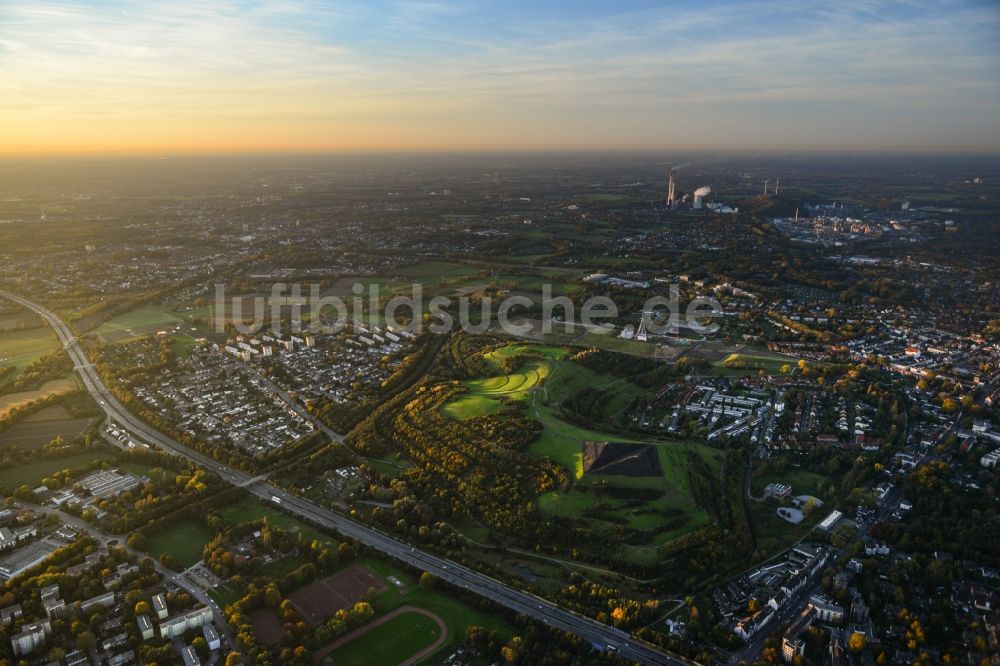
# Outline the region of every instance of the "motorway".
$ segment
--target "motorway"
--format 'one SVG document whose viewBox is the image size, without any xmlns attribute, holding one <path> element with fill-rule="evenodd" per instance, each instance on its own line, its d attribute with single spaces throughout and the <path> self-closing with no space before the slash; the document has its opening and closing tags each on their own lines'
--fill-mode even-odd
<svg viewBox="0 0 1000 666">
<path fill-rule="evenodd" d="M 273 486 L 240 470 L 229 467 L 198 451 L 193 450 L 148 425 L 125 409 L 107 388 L 80 346 L 72 331 L 51 311 L 16 295 L 0 291 L 1 296 L 28 308 L 46 320 L 56 333 L 70 357 L 86 389 L 108 416 L 145 441 L 184 457 L 215 473 L 225 481 L 245 489 L 263 500 L 280 504 L 285 510 L 427 572 L 458 587 L 476 593 L 516 612 L 524 614 L 548 625 L 576 635 L 594 645 L 616 653 L 622 658 L 642 664 L 667 665 L 694 664 L 690 660 L 663 651 L 604 624 L 562 608 L 548 601 L 449 560 L 420 550 L 387 534 Z"/>
</svg>

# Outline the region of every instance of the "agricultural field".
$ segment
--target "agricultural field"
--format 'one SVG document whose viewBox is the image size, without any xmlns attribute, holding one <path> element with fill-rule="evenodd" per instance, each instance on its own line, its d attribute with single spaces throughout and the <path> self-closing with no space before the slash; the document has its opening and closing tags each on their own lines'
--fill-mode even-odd
<svg viewBox="0 0 1000 666">
<path fill-rule="evenodd" d="M 0 434 L 0 447 L 17 447 L 25 449 L 32 449 L 41 447 L 58 437 L 68 443 L 84 432 L 94 420 L 90 418 L 74 418 L 62 405 L 54 405 L 35 412 L 22 419 Z"/>
<path fill-rule="evenodd" d="M 64 378 L 47 381 L 37 389 L 0 395 L 0 419 L 12 410 L 22 408 L 36 401 L 73 392 L 78 389 L 78 383 L 72 375 Z"/>
<path fill-rule="evenodd" d="M 34 361 L 43 355 L 58 348 L 59 344 L 55 333 L 47 326 L 17 330 L 11 330 L 0 332 L 0 367 L 7 366 L 14 366 L 16 370 L 15 374 L 6 379 L 12 379 Z"/>
<path fill-rule="evenodd" d="M 48 326 L 42 319 L 27 309 L 17 306 L 8 309 L 3 307 L 7 302 L 0 302 L 0 332 L 6 332 L 16 330 L 27 329 L 37 327 Z"/>
<path fill-rule="evenodd" d="M 11 469 L 5 469 L 0 472 L 0 486 L 5 490 L 12 491 L 22 485 L 27 485 L 33 488 L 41 484 L 43 479 L 63 470 L 80 468 L 102 460 L 110 460 L 113 455 L 109 452 L 87 451 L 66 456 L 45 459 L 29 463 L 22 463 Z"/>
<path fill-rule="evenodd" d="M 440 261 L 427 261 L 403 267 L 392 272 L 396 276 L 416 279 L 437 278 L 447 278 L 466 277 L 478 274 L 482 269 L 473 265 Z"/>
</svg>

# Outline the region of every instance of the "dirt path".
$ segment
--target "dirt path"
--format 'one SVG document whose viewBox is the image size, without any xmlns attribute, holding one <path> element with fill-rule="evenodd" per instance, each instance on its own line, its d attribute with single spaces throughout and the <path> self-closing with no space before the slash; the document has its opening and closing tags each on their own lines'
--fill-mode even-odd
<svg viewBox="0 0 1000 666">
<path fill-rule="evenodd" d="M 370 623 L 353 631 L 321 649 L 314 654 L 314 664 L 321 664 L 328 654 L 345 644 L 363 635 L 399 615 L 407 613 L 416 613 L 432 619 L 439 628 L 439 636 L 432 644 L 400 663 L 399 666 L 413 666 L 439 649 L 448 640 L 448 629 L 442 619 L 434 613 L 421 608 L 407 605 L 398 608 Z"/>
</svg>

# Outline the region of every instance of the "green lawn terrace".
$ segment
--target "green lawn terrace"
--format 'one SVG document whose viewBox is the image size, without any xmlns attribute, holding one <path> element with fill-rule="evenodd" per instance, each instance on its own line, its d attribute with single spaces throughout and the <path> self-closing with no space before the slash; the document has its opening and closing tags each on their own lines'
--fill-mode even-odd
<svg viewBox="0 0 1000 666">
<path fill-rule="evenodd" d="M 461 383 L 467 391 L 460 397 L 445 404 L 441 409 L 444 414 L 455 419 L 464 420 L 501 411 L 509 403 L 524 403 L 549 375 L 553 362 L 564 357 L 568 351 L 562 348 L 519 345 L 508 345 L 483 354 L 483 358 L 492 370 L 499 371 L 503 362 L 521 356 L 526 358 L 519 369 L 509 374 L 500 374 L 482 379 L 468 380 Z"/>
<path fill-rule="evenodd" d="M 602 472 L 590 473 L 584 472 L 567 492 L 553 491 L 539 497 L 538 504 L 541 511 L 573 520 L 585 520 L 589 529 L 611 540 L 622 539 L 620 556 L 637 563 L 655 562 L 657 547 L 711 522 L 711 515 L 697 503 L 692 475 L 707 475 L 701 481 L 705 486 L 715 487 L 721 474 L 721 453 L 695 441 L 646 444 L 656 456 L 657 465 L 650 465 L 646 475 L 640 476 Z M 659 471 L 660 475 L 652 475 L 653 470 Z"/>
<path fill-rule="evenodd" d="M 530 454 L 551 459 L 566 468 L 574 481 L 569 491 L 558 490 L 543 494 L 537 500 L 540 511 L 583 524 L 609 540 L 622 542 L 623 556 L 643 563 L 655 560 L 656 547 L 711 522 L 711 517 L 696 501 L 691 475 L 709 475 L 708 485 L 719 478 L 721 453 L 700 442 L 645 439 L 626 434 L 600 431 L 567 421 L 561 410 L 562 403 L 587 388 L 601 389 L 608 398 L 603 408 L 608 415 L 623 414 L 634 400 L 648 391 L 624 379 L 597 372 L 571 360 L 569 348 L 512 343 L 484 353 L 483 358 L 494 372 L 518 357 L 522 361 L 510 372 L 461 382 L 466 391 L 441 407 L 443 415 L 460 420 L 491 414 L 503 418 L 503 410 L 514 407 L 543 424 L 541 434 L 528 448 Z M 640 476 L 609 469 L 587 471 L 585 451 L 609 442 L 646 453 L 647 470 Z"/>
</svg>

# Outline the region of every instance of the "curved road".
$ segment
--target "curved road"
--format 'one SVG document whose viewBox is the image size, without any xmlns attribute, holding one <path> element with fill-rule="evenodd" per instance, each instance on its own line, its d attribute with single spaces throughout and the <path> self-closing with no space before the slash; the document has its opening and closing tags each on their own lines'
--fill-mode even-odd
<svg viewBox="0 0 1000 666">
<path fill-rule="evenodd" d="M 153 558 L 149 558 L 155 568 L 165 581 L 170 581 L 186 591 L 201 603 L 212 609 L 214 623 L 223 637 L 227 646 L 234 645 L 229 627 L 222 609 L 204 590 L 187 579 L 183 573 L 178 574 L 169 569 Z M 78 517 L 65 513 L 61 509 L 44 506 L 18 499 L 17 504 L 30 508 L 40 514 L 56 514 L 63 523 L 88 534 L 106 547 L 109 542 L 117 541 L 119 546 L 139 559 L 148 556 L 144 553 L 140 553 L 128 545 L 123 535 L 111 535 L 107 534 Z"/>
<path fill-rule="evenodd" d="M 189 448 L 146 424 L 123 407 L 106 386 L 84 353 L 72 331 L 51 311 L 16 295 L 0 291 L 0 295 L 32 310 L 52 326 L 70 357 L 86 389 L 109 416 L 148 442 L 187 458 L 212 471 L 229 483 L 242 487 L 259 498 L 279 504 L 289 512 L 307 519 L 390 556 L 419 568 L 458 587 L 470 590 L 510 609 L 577 636 L 595 645 L 617 653 L 621 657 L 641 664 L 688 665 L 695 663 L 682 657 L 666 653 L 621 631 L 562 608 L 546 600 L 444 558 L 422 551 L 383 532 L 334 512 L 284 490 L 261 482 L 262 477 L 253 477 L 242 471 L 229 467 L 198 451 Z"/>
</svg>

